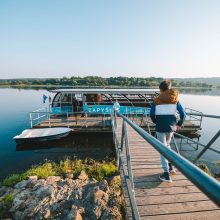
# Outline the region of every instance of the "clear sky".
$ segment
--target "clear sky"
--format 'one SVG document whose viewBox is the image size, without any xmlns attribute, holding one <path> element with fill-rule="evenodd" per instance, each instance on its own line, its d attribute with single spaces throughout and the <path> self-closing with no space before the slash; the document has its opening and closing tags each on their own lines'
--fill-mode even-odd
<svg viewBox="0 0 220 220">
<path fill-rule="evenodd" d="M 41 77 L 52 77 L 75 76 L 97 75 L 105 77 L 112 76 L 132 76 L 147 77 L 151 76 L 174 77 L 195 77 L 220 76 L 220 0 L 0 0 L 0 78 Z"/>
</svg>

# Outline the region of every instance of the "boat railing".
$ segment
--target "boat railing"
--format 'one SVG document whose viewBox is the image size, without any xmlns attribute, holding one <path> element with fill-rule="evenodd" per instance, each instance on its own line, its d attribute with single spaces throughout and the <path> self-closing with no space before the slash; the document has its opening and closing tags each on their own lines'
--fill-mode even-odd
<svg viewBox="0 0 220 220">
<path fill-rule="evenodd" d="M 203 116 L 203 113 L 200 111 L 190 108 L 185 108 L 185 110 L 187 115 L 187 119 L 185 119 L 191 121 L 195 123 L 201 128 Z"/>
<path fill-rule="evenodd" d="M 96 123 L 96 126 L 104 127 L 108 125 L 111 126 L 110 120 L 110 114 L 102 114 L 93 112 L 91 113 L 85 111 L 75 112 L 71 112 L 53 113 L 50 111 L 32 111 L 34 112 L 30 112 L 30 126 L 31 128 L 35 127 L 39 125 L 42 127 L 54 127 L 58 126 L 65 127 L 77 126 L 82 127 L 87 127 L 94 122 Z"/>
<path fill-rule="evenodd" d="M 38 123 L 42 120 L 46 119 L 47 115 L 45 112 L 49 112 L 48 111 L 47 107 L 43 107 L 43 108 L 38 109 L 31 112 L 30 113 L 29 115 L 30 119 L 30 125 L 32 129 L 34 123 Z"/>
<path fill-rule="evenodd" d="M 123 141 L 119 142 L 117 134 L 117 122 L 116 115 L 123 119 L 121 134 L 124 139 L 125 143 L 128 142 L 128 135 L 125 134 L 126 129 L 125 125 L 128 125 L 152 146 L 156 150 L 161 154 L 177 168 L 181 172 L 193 183 L 204 193 L 213 201 L 220 207 L 220 183 L 215 179 L 207 174 L 188 160 L 183 157 L 179 154 L 172 150 L 164 146 L 161 142 L 123 115 L 117 112 L 112 116 L 112 122 L 114 129 L 114 139 L 116 146 L 117 157 L 119 161 L 118 164 L 120 170 L 121 168 L 125 176 L 126 184 L 128 190 L 128 194 L 130 201 L 131 207 L 132 209 L 133 219 L 140 219 L 137 207 L 135 200 L 135 196 L 133 188 L 132 166 L 129 162 L 130 160 L 130 156 L 129 149 L 126 149 L 125 153 L 127 169 L 125 167 L 124 161 L 122 156 L 123 144 L 122 146 Z M 125 144 L 125 148 L 128 148 L 129 148 L 129 144 Z"/>
</svg>

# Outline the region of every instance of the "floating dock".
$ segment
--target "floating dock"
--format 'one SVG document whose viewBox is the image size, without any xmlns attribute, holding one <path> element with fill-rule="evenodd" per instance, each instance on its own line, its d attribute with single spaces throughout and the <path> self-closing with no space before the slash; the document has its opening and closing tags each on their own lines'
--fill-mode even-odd
<svg viewBox="0 0 220 220">
<path fill-rule="evenodd" d="M 50 119 L 46 119 L 36 123 L 33 127 L 34 128 L 38 128 L 59 127 L 68 127 L 73 129 L 74 131 L 72 132 L 83 132 L 81 133 L 90 132 L 112 132 L 112 129 L 111 120 L 110 116 L 106 116 L 86 117 L 85 115 L 81 116 L 77 116 L 71 115 L 67 117 L 65 117 L 53 115 Z M 190 120 L 186 120 L 182 129 L 178 131 L 179 133 L 188 135 L 193 134 L 198 134 L 198 131 L 202 130 L 201 129 L 201 125 L 198 123 L 194 123 Z M 134 122 L 141 127 L 146 130 L 150 129 L 152 131 L 150 132 L 155 132 L 155 125 L 152 123 L 150 118 L 135 116 L 130 116 L 130 119 Z"/>
</svg>

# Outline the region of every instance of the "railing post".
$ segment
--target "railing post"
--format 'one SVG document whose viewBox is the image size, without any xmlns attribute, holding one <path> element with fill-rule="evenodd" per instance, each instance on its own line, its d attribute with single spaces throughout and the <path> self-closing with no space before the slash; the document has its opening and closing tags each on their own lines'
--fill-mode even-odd
<svg viewBox="0 0 220 220">
<path fill-rule="evenodd" d="M 50 116 L 50 112 L 49 112 L 48 116 L 49 124 L 50 129 L 51 127 L 51 123 L 50 118 L 51 120 Z"/>
<path fill-rule="evenodd" d="M 176 147 L 176 151 L 179 155 L 180 154 L 178 146 L 176 142 L 176 140 L 174 136 L 174 135 L 173 133 L 172 138 L 174 143 L 175 149 Z"/>
<path fill-rule="evenodd" d="M 32 129 L 33 125 L 32 118 L 32 114 L 31 111 L 29 117 L 30 115 L 30 126 Z"/>
<path fill-rule="evenodd" d="M 67 111 L 67 125 L 69 129 L 69 115 Z"/>
<path fill-rule="evenodd" d="M 206 146 L 199 154 L 196 158 L 195 157 L 194 164 L 206 151 L 206 149 L 207 151 L 210 147 L 216 140 L 220 135 L 220 129 L 209 142 Z"/>
<path fill-rule="evenodd" d="M 104 112 L 103 119 L 103 128 L 105 128 L 105 114 Z"/>
<path fill-rule="evenodd" d="M 86 121 L 85 119 L 86 123 L 86 129 L 87 127 L 87 112 L 85 113 Z"/>
<path fill-rule="evenodd" d="M 146 114 L 147 125 L 150 136 L 151 135 L 150 124 L 149 126 L 148 116 Z"/>
<path fill-rule="evenodd" d="M 126 156 L 127 163 L 128 175 L 131 181 L 132 189 L 134 192 L 134 184 L 133 179 L 132 168 L 131 164 L 130 151 L 128 141 L 127 131 L 126 122 L 124 125 L 125 142 Z"/>
<path fill-rule="evenodd" d="M 121 152 L 123 151 L 124 141 L 125 131 L 124 127 L 125 129 L 125 122 L 123 118 L 122 121 L 123 119 L 122 128 L 121 141 Z"/>
</svg>

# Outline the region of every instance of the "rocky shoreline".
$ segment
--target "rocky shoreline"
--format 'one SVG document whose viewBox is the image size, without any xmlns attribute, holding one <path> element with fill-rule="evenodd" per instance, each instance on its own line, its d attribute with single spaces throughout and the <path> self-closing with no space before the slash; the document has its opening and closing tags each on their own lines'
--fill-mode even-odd
<svg viewBox="0 0 220 220">
<path fill-rule="evenodd" d="M 77 178 L 74 179 L 72 174 L 66 174 L 65 177 L 59 176 L 50 176 L 45 179 L 40 179 L 36 176 L 29 176 L 29 178 L 18 183 L 14 187 L 0 186 L 0 219 L 11 219 L 20 220 L 31 219 L 36 220 L 40 219 L 69 220 L 93 220 L 97 219 L 104 220 L 119 220 L 124 219 L 124 200 L 122 195 L 120 175 L 106 178 L 103 178 L 100 182 L 93 178 L 89 178 L 85 171 L 81 171 Z"/>
</svg>

